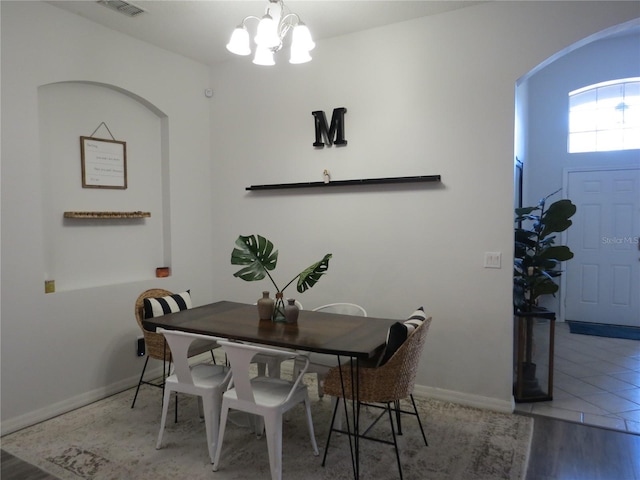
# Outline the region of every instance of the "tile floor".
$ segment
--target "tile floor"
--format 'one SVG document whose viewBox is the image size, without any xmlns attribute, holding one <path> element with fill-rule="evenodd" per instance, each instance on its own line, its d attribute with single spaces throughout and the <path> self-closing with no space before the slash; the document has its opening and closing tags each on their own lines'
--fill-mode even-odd
<svg viewBox="0 0 640 480">
<path fill-rule="evenodd" d="M 640 434 L 640 341 L 569 333 L 568 323 L 557 322 L 555 333 L 555 349 L 553 395 L 553 401 L 517 403 L 516 410 L 597 426 Z M 548 323 L 534 327 L 545 329 L 548 338 Z M 544 357 L 544 348 L 537 347 L 543 352 L 538 358 Z M 539 363 L 538 370 L 547 368 Z M 534 333 L 534 338 L 545 338 L 544 334 L 536 337 Z"/>
</svg>

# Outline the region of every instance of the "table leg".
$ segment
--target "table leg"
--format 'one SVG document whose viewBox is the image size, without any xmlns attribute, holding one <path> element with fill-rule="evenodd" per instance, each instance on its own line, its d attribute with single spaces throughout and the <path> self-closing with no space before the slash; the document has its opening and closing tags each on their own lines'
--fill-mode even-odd
<svg viewBox="0 0 640 480">
<path fill-rule="evenodd" d="M 360 403 L 357 399 L 359 398 L 359 359 L 351 357 L 350 361 L 351 387 L 351 395 L 352 417 L 350 421 L 348 408 L 344 374 L 342 368 L 338 369 L 340 379 L 344 412 L 344 420 L 346 423 L 346 433 L 349 440 L 349 446 L 351 455 L 352 465 L 355 480 L 359 480 L 359 423 Z M 330 430 L 328 436 L 322 463 L 324 467 L 327 455 L 327 447 L 329 443 L 334 426 L 335 416 L 340 405 L 339 406 L 339 399 L 335 406 L 333 413 Z M 338 365 L 342 365 L 339 355 L 338 357 Z M 353 435 L 351 428 L 353 424 Z"/>
<path fill-rule="evenodd" d="M 352 467 L 354 472 L 354 478 L 357 480 L 358 476 L 356 462 L 356 458 L 354 454 L 354 446 L 352 442 L 351 435 L 351 428 L 349 418 L 349 414 L 347 406 L 347 398 L 343 373 L 341 368 L 338 369 L 340 376 L 341 387 L 342 393 L 342 398 L 344 410 L 344 419 L 346 423 L 347 435 L 349 442 L 352 463 Z M 340 357 L 338 355 L 338 365 L 341 365 Z M 352 365 L 353 360 L 352 358 L 350 364 Z"/>
<path fill-rule="evenodd" d="M 352 393 L 352 408 L 354 432 L 354 474 L 355 480 L 359 479 L 359 436 L 360 402 L 358 401 L 359 397 L 359 359 L 356 357 L 354 362 L 354 357 L 351 357 L 350 365 L 352 382 L 351 383 Z"/>
</svg>

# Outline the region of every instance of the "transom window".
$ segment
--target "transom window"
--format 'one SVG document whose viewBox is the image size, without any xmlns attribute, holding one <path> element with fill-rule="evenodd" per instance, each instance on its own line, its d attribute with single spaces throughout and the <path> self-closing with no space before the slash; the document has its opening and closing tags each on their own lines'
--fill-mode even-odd
<svg viewBox="0 0 640 480">
<path fill-rule="evenodd" d="M 609 151 L 635 149 L 640 149 L 640 77 L 636 77 L 599 83 L 584 87 L 569 93 L 569 122 L 568 149 L 569 153 Z"/>
</svg>

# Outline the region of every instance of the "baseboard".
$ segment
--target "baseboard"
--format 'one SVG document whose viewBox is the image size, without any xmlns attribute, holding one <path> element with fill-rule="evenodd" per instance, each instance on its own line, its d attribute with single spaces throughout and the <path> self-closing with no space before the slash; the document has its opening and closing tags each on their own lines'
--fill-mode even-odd
<svg viewBox="0 0 640 480">
<path fill-rule="evenodd" d="M 451 402 L 456 404 L 504 413 L 512 413 L 514 409 L 514 400 L 506 401 L 491 397 L 487 397 L 460 392 L 437 388 L 419 385 L 415 385 L 414 392 L 414 396 L 418 398 L 430 398 L 438 400 Z"/>
<path fill-rule="evenodd" d="M 97 401 L 125 390 L 137 385 L 139 378 L 139 373 L 133 376 L 110 385 L 92 390 L 84 393 L 47 406 L 43 408 L 29 412 L 23 415 L 2 421 L 0 428 L 0 435 L 4 436 L 11 433 L 55 417 Z M 162 366 L 152 369 L 148 369 L 145 375 L 145 379 L 162 377 Z"/>
<path fill-rule="evenodd" d="M 2 421 L 0 429 L 0 435 L 6 435 L 84 406 L 130 388 L 137 384 L 139 378 L 137 375 L 111 385 L 96 389 L 14 418 Z M 506 413 L 512 413 L 514 409 L 513 400 L 507 401 L 455 391 L 419 385 L 415 385 L 414 394 L 415 398 L 430 398 L 472 407 Z M 144 378 L 155 378 L 162 375 L 162 366 L 155 369 L 149 369 Z M 206 360 L 207 353 L 193 359 L 199 359 Z"/>
<path fill-rule="evenodd" d="M 0 435 L 6 435 L 13 432 L 28 427 L 71 411 L 133 387 L 137 385 L 139 380 L 139 373 L 135 373 L 135 375 L 110 385 L 93 390 L 48 406 L 13 418 L 2 421 L 0 428 Z M 162 377 L 162 363 L 153 368 L 148 367 L 145 373 L 145 380 Z M 212 360 L 210 354 L 207 352 L 193 357 L 191 361 L 196 362 Z"/>
</svg>

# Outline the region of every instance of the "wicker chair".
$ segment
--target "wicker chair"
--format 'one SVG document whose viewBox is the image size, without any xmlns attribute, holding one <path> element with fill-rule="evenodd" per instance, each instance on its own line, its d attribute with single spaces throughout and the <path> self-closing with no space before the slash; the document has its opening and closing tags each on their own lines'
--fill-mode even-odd
<svg viewBox="0 0 640 480">
<path fill-rule="evenodd" d="M 428 445 L 420 417 L 412 394 L 419 362 L 428 330 L 432 319 L 428 317 L 404 342 L 391 358 L 384 365 L 375 367 L 359 367 L 358 400 L 358 406 L 363 405 L 383 410 L 370 426 L 360 433 L 359 437 L 392 445 L 394 446 L 400 476 L 402 480 L 402 470 L 398 448 L 392 412 L 396 415 L 398 427 L 398 436 L 402 434 L 400 419 L 401 413 L 414 415 L 417 419 L 425 445 Z M 353 398 L 352 391 L 353 381 L 351 365 L 347 363 L 331 369 L 325 379 L 324 390 L 327 395 L 349 399 Z M 386 413 L 388 413 L 393 441 L 376 438 L 366 435 L 372 426 Z M 332 432 L 350 433 L 333 426 L 340 401 L 335 404 L 331 426 L 329 430 L 322 466 L 324 467 Z M 413 411 L 402 410 L 400 406 L 400 400 L 410 398 Z"/>
<path fill-rule="evenodd" d="M 135 393 L 131 408 L 134 408 L 141 384 L 146 384 L 164 389 L 164 380 L 168 374 L 171 362 L 171 352 L 162 334 L 147 330 L 143 326 L 142 322 L 144 318 L 144 299 L 149 298 L 162 297 L 172 295 L 172 292 L 162 289 L 149 289 L 140 294 L 135 303 L 135 317 L 138 324 L 143 333 L 144 338 L 146 358 Z M 144 380 L 144 375 L 150 357 L 163 361 L 163 371 L 162 380 L 159 384 Z M 204 353 L 218 347 L 216 343 L 198 341 L 194 342 L 189 350 L 189 357 Z"/>
</svg>

